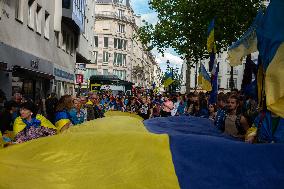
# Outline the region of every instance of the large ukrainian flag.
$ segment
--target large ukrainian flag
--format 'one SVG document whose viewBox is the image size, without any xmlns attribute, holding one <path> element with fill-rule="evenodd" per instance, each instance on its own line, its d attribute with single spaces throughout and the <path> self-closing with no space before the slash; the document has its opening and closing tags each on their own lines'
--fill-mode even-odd
<svg viewBox="0 0 284 189">
<path fill-rule="evenodd" d="M 203 89 L 207 91 L 212 91 L 211 79 L 205 68 L 203 64 L 201 64 L 200 67 L 198 79 L 198 85 Z"/>
<path fill-rule="evenodd" d="M 141 118 L 133 114 L 118 112 L 108 112 L 105 118 L 87 122 L 80 126 L 72 127 L 64 133 L 54 136 L 34 140 L 0 150 L 0 188 L 7 189 L 108 189 L 174 189 L 178 188 L 187 189 L 205 188 L 234 189 L 244 188 L 255 189 L 275 189 L 284 186 L 284 144 L 264 145 L 252 145 L 237 141 L 229 137 L 224 136 L 219 130 L 215 128 L 211 120 L 187 116 L 177 116 L 166 118 L 158 118 L 145 121 L 144 126 Z"/>
</svg>

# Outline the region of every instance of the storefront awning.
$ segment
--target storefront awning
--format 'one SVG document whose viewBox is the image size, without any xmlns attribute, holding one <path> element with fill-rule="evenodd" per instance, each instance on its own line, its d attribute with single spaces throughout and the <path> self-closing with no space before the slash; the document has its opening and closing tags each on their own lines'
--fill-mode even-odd
<svg viewBox="0 0 284 189">
<path fill-rule="evenodd" d="M 48 79 L 50 80 L 55 78 L 54 75 L 53 75 L 46 73 L 35 70 L 34 70 L 27 68 L 19 66 L 13 66 L 13 74 L 17 76 L 23 76 L 27 77 L 28 76 L 32 76 L 41 78 Z"/>
</svg>

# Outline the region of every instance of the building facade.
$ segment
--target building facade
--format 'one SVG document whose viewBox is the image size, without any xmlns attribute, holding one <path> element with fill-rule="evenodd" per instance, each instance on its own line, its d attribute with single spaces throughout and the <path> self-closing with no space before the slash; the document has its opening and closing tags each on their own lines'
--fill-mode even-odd
<svg viewBox="0 0 284 189">
<path fill-rule="evenodd" d="M 116 75 L 123 80 L 132 82 L 141 87 L 150 87 L 154 80 L 154 65 L 156 64 L 154 56 L 149 52 L 145 48 L 138 39 L 134 37 L 137 31 L 138 27 L 136 23 L 136 20 L 141 18 L 135 16 L 128 0 L 124 1 L 106 0 L 97 0 L 95 7 L 95 15 L 96 19 L 95 24 L 95 36 L 93 37 L 94 45 L 93 53 L 96 60 L 86 65 L 87 70 L 84 76 L 86 82 L 91 75 Z"/>
<path fill-rule="evenodd" d="M 94 51 L 94 40 L 95 32 L 94 28 L 95 24 L 95 0 L 86 0 L 85 5 L 85 17 L 84 30 L 80 35 L 78 45 L 76 52 L 76 74 L 84 75 L 84 74 L 86 70 L 86 64 L 96 64 L 97 60 L 97 55 Z M 79 85 L 78 81 L 75 81 L 76 84 L 76 88 L 87 88 L 87 81 L 84 82 L 80 84 Z"/>
<path fill-rule="evenodd" d="M 59 95 L 68 94 L 73 94 L 74 90 L 74 86 L 76 55 L 76 48 L 78 45 L 78 38 L 81 31 L 83 31 L 84 18 L 83 7 L 78 4 L 83 5 L 84 0 L 78 1 L 61 1 L 53 0 L 49 1 L 39 0 L 1 0 L 0 4 L 0 87 L 5 93 L 8 99 L 16 92 L 20 92 L 30 98 L 35 100 L 45 98 L 51 92 L 55 92 Z"/>
</svg>

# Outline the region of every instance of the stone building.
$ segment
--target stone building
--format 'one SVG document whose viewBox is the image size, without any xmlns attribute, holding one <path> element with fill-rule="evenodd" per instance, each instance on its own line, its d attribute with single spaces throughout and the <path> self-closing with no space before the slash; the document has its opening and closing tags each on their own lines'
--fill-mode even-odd
<svg viewBox="0 0 284 189">
<path fill-rule="evenodd" d="M 30 98 L 35 100 L 43 98 L 46 98 L 47 94 L 53 91 L 59 95 L 68 94 L 73 94 L 74 90 L 74 72 L 76 60 L 76 48 L 78 45 L 78 39 L 79 35 L 84 29 L 84 7 L 85 0 L 65 0 L 61 1 L 53 0 L 46 1 L 44 0 L 0 0 L 0 87 L 5 93 L 8 99 L 16 92 L 20 92 Z"/>
<path fill-rule="evenodd" d="M 94 49 L 93 53 L 96 58 L 96 61 L 86 65 L 87 70 L 85 76 L 85 81 L 92 75 L 116 75 L 123 80 L 132 82 L 136 84 L 136 86 L 145 87 L 149 88 L 154 81 L 154 65 L 156 65 L 155 58 L 150 52 L 146 50 L 146 47 L 142 45 L 139 39 L 135 38 L 138 27 L 137 22 L 142 19 L 135 15 L 130 5 L 129 0 L 124 1 L 106 0 L 97 0 L 95 8 L 96 12 L 95 15 L 96 19 L 95 24 Z"/>
</svg>

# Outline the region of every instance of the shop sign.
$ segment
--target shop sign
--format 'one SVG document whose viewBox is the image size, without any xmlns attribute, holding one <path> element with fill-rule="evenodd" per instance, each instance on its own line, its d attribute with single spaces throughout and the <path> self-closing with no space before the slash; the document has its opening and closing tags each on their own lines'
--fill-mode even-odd
<svg viewBox="0 0 284 189">
<path fill-rule="evenodd" d="M 80 84 L 83 83 L 83 75 L 81 74 L 76 74 L 76 83 Z"/>
<path fill-rule="evenodd" d="M 76 69 L 79 70 L 86 71 L 86 64 L 84 63 L 76 63 Z"/>
<path fill-rule="evenodd" d="M 69 80 L 73 80 L 74 82 L 74 74 L 69 73 L 65 71 L 55 68 L 54 69 L 54 74 L 55 76 Z"/>
</svg>

